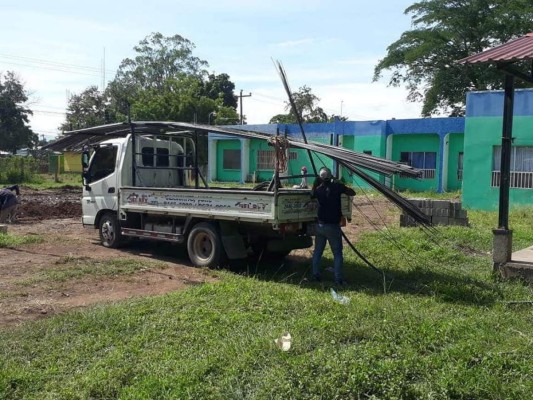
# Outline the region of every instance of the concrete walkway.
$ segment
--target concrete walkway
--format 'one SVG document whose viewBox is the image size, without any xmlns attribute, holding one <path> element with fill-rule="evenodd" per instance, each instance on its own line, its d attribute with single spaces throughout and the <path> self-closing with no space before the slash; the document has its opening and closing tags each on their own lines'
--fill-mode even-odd
<svg viewBox="0 0 533 400">
<path fill-rule="evenodd" d="M 532 263 L 533 263 L 533 246 L 529 247 L 515 252 L 513 252 L 511 257 L 511 261 L 515 262 Z"/>
<path fill-rule="evenodd" d="M 511 260 L 501 267 L 500 272 L 503 278 L 511 278 L 515 277 L 524 279 L 529 282 L 533 283 L 533 246 L 529 247 L 512 253 Z"/>
</svg>

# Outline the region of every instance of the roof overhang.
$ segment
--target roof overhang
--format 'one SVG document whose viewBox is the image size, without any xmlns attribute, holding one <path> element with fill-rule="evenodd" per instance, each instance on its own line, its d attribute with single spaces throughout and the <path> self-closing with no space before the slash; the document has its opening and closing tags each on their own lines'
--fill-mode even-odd
<svg viewBox="0 0 533 400">
<path fill-rule="evenodd" d="M 533 60 L 533 32 L 526 35 L 487 50 L 456 61 L 461 64 L 485 64 L 490 63 L 495 64 L 497 68 L 508 74 L 512 75 L 526 82 L 533 83 L 533 67 L 528 74 L 514 67 L 516 63 Z"/>
</svg>

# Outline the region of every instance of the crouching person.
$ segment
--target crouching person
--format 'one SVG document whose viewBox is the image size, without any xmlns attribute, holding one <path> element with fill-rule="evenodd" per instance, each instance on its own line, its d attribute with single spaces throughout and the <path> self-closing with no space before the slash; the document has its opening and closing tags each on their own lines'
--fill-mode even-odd
<svg viewBox="0 0 533 400">
<path fill-rule="evenodd" d="M 0 223 L 12 222 L 14 218 L 18 204 L 18 197 L 20 193 L 18 185 L 14 185 L 1 190 L 0 191 Z M 15 192 L 16 194 L 12 193 Z"/>
</svg>

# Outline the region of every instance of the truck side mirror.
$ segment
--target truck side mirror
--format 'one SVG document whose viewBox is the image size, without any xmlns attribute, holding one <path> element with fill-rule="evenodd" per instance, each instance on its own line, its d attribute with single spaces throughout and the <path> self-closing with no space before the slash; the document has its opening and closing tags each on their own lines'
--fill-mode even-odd
<svg viewBox="0 0 533 400">
<path fill-rule="evenodd" d="M 87 150 L 83 150 L 82 155 L 82 159 L 81 161 L 84 172 L 88 167 L 89 161 L 89 151 Z"/>
<path fill-rule="evenodd" d="M 89 149 L 85 148 L 82 152 L 81 158 L 81 162 L 83 170 L 82 175 L 82 181 L 84 186 L 87 191 L 90 191 L 90 186 L 88 185 L 89 181 L 89 175 L 88 171 L 89 161 Z"/>
</svg>

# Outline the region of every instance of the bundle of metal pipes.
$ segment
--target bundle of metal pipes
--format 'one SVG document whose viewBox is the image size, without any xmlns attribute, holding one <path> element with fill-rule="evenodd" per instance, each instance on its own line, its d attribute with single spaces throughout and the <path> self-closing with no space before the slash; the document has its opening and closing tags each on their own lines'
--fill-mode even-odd
<svg viewBox="0 0 533 400">
<path fill-rule="evenodd" d="M 323 154 L 335 161 L 352 173 L 358 176 L 386 197 L 423 226 L 430 226 L 430 219 L 407 200 L 385 185 L 370 176 L 366 171 L 371 171 L 388 176 L 398 174 L 415 178 L 419 176 L 419 171 L 409 166 L 400 163 L 326 144 L 304 142 L 300 140 L 288 139 L 289 147 L 307 150 L 314 168 L 315 176 L 317 172 L 313 160 L 313 154 Z M 194 132 L 201 134 L 214 133 L 242 138 L 267 140 L 273 138 L 271 134 L 221 126 L 204 125 L 176 122 L 139 121 L 137 122 L 111 124 L 69 132 L 64 137 L 53 143 L 47 145 L 46 148 L 59 151 L 80 149 L 84 145 L 94 144 L 113 137 L 123 137 L 131 133 L 157 135 L 181 135 L 194 136 Z"/>
</svg>

